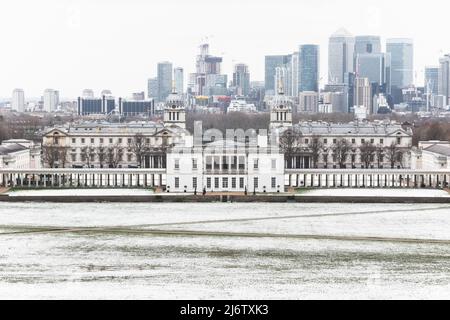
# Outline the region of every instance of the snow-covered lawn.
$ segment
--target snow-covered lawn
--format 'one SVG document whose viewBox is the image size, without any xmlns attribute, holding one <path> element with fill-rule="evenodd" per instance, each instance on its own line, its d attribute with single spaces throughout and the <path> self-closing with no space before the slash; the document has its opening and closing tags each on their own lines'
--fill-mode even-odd
<svg viewBox="0 0 450 320">
<path fill-rule="evenodd" d="M 127 196 L 146 195 L 150 195 L 154 193 L 152 190 L 132 189 L 120 188 L 122 189 L 65 189 L 31 190 L 22 190 L 9 192 L 8 195 L 16 197 L 23 196 L 37 196 L 35 197 L 44 196 Z"/>
<path fill-rule="evenodd" d="M 450 197 L 450 194 L 447 192 L 442 190 L 420 189 L 318 189 L 316 190 L 309 190 L 302 193 L 302 195 L 311 196 L 325 196 L 346 197 L 350 196 L 355 197 L 411 197 Z"/>
</svg>

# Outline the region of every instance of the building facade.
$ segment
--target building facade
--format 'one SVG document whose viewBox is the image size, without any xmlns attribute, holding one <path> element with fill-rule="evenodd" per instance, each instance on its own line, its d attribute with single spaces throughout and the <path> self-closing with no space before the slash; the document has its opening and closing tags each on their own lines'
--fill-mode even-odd
<svg viewBox="0 0 450 320">
<path fill-rule="evenodd" d="M 43 102 L 43 111 L 50 113 L 56 111 L 59 104 L 59 92 L 56 90 L 51 89 L 47 89 L 44 91 Z"/>
<path fill-rule="evenodd" d="M 354 72 L 354 61 L 355 39 L 346 29 L 340 29 L 329 38 L 328 66 L 329 70 L 328 79 L 329 84 L 342 84 L 346 83 L 346 78 L 348 74 Z"/>
<path fill-rule="evenodd" d="M 25 110 L 25 95 L 23 90 L 21 89 L 15 89 L 12 94 L 11 107 L 13 111 L 22 112 L 26 111 Z"/>
<path fill-rule="evenodd" d="M 237 90 L 237 95 L 242 96 L 248 96 L 250 92 L 250 74 L 248 66 L 245 64 L 236 64 L 234 68 L 233 79 L 233 85 Z"/>
<path fill-rule="evenodd" d="M 411 158 L 411 168 L 416 170 L 441 170 L 450 169 L 450 142 L 446 141 L 420 141 L 418 147 L 419 148 L 413 148 Z"/>
<path fill-rule="evenodd" d="M 309 45 L 301 45 L 299 49 L 299 91 L 301 92 L 306 91 L 310 91 L 319 92 L 320 67 L 319 69 L 320 61 L 320 50 L 318 45 Z"/>
<path fill-rule="evenodd" d="M 173 75 L 173 67 L 171 62 L 160 62 L 157 66 L 158 91 L 158 102 L 164 102 L 165 100 L 171 92 L 172 87 Z"/>
</svg>

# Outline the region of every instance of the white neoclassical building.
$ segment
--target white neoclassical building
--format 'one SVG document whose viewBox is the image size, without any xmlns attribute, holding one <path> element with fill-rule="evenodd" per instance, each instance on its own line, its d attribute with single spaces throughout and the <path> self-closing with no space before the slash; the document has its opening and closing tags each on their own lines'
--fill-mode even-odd
<svg viewBox="0 0 450 320">
<path fill-rule="evenodd" d="M 195 146 L 192 142 L 184 146 L 172 149 L 167 155 L 167 192 L 173 192 L 242 192 L 273 193 L 284 192 L 284 155 L 276 148 L 269 148 L 267 136 L 258 136 L 256 144 L 227 140 L 220 140 Z"/>
<path fill-rule="evenodd" d="M 12 140 L 3 141 L 0 147 L 0 169 L 39 169 L 41 166 L 41 151 L 40 147 L 35 145 L 32 141 L 19 139 Z"/>
<path fill-rule="evenodd" d="M 418 147 L 412 150 L 411 161 L 411 168 L 417 170 L 441 170 L 450 169 L 450 142 L 446 141 L 420 141 Z"/>
</svg>

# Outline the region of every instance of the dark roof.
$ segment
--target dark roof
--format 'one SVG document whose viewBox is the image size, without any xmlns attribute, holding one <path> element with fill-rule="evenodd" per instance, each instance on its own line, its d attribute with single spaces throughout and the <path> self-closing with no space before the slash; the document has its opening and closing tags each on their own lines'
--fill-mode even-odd
<svg viewBox="0 0 450 320">
<path fill-rule="evenodd" d="M 6 145 L 0 145 L 0 155 L 8 155 L 8 154 L 16 152 L 21 151 L 28 149 L 28 148 L 18 144 L 10 144 Z"/>
<path fill-rule="evenodd" d="M 442 145 L 436 144 L 434 145 L 433 145 L 424 149 L 424 150 L 442 155 L 449 156 L 450 156 L 450 145 Z"/>
</svg>

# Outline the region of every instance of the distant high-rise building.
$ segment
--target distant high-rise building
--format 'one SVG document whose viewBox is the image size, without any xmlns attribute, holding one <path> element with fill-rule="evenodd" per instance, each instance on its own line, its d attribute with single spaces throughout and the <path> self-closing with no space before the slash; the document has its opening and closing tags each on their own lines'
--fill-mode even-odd
<svg viewBox="0 0 450 320">
<path fill-rule="evenodd" d="M 413 58 L 414 60 L 413 39 L 387 39 L 386 49 L 387 53 L 390 53 L 391 59 L 391 86 L 395 88 L 402 89 L 413 85 L 414 79 L 413 71 L 414 65 Z M 402 101 L 395 101 L 396 104 Z"/>
<path fill-rule="evenodd" d="M 115 99 L 112 95 L 111 91 L 107 90 L 103 90 L 101 97 L 96 98 L 95 96 L 91 95 L 85 95 L 86 90 L 83 91 L 83 96 L 78 98 L 78 115 L 93 115 L 108 114 L 112 113 L 115 109 Z"/>
<path fill-rule="evenodd" d="M 140 101 L 145 100 L 145 92 L 134 92 L 136 93 L 132 93 L 132 99 L 136 101 Z"/>
<path fill-rule="evenodd" d="M 290 70 L 290 76 L 291 82 L 290 84 L 291 92 L 288 94 L 294 97 L 297 97 L 300 91 L 300 56 L 299 51 L 295 52 L 291 55 Z"/>
<path fill-rule="evenodd" d="M 355 80 L 354 95 L 354 101 L 353 106 L 358 107 L 364 106 L 368 111 L 371 110 L 372 106 L 371 84 L 368 78 L 356 78 Z"/>
<path fill-rule="evenodd" d="M 265 85 L 266 95 L 275 95 L 277 91 L 275 80 L 276 70 L 277 67 L 286 67 L 286 65 L 290 63 L 291 59 L 291 55 L 274 55 L 270 56 L 265 56 Z"/>
<path fill-rule="evenodd" d="M 248 66 L 245 64 L 236 64 L 234 68 L 233 79 L 233 87 L 235 87 L 238 95 L 247 96 L 249 96 L 248 95 L 250 91 L 250 75 Z"/>
<path fill-rule="evenodd" d="M 439 62 L 440 66 L 439 65 L 438 84 L 439 84 L 438 91 L 439 95 L 440 95 L 444 96 L 446 106 L 448 103 L 449 105 L 450 89 L 450 54 L 448 54 L 441 58 L 440 58 Z"/>
<path fill-rule="evenodd" d="M 328 82 L 331 84 L 342 84 L 346 81 L 348 73 L 354 72 L 354 61 L 355 39 L 348 31 L 344 29 L 340 29 L 330 37 L 329 42 L 329 48 L 328 57 L 329 67 Z"/>
<path fill-rule="evenodd" d="M 209 44 L 202 44 L 200 47 L 200 53 L 197 57 L 196 62 L 196 73 L 190 74 L 190 82 L 189 86 L 192 93 L 198 95 L 209 95 L 211 87 L 207 86 L 208 78 L 210 84 L 212 79 L 216 77 L 210 75 L 220 75 L 223 77 L 221 74 L 221 64 L 223 60 L 222 57 L 213 56 L 209 54 Z M 195 83 L 192 87 L 192 82 L 195 78 Z"/>
<path fill-rule="evenodd" d="M 318 92 L 310 91 L 304 91 L 299 93 L 299 109 L 298 111 L 302 113 L 318 113 L 319 97 Z"/>
<path fill-rule="evenodd" d="M 148 79 L 148 98 L 151 98 L 158 99 L 158 78 L 152 78 Z"/>
<path fill-rule="evenodd" d="M 366 53 L 364 54 L 358 54 L 356 57 L 356 65 L 355 65 L 357 77 L 362 78 L 368 78 L 369 82 L 379 87 L 381 92 L 385 93 L 390 94 L 391 90 L 391 69 L 390 54 L 378 53 Z"/>
<path fill-rule="evenodd" d="M 356 36 L 355 39 L 355 55 L 362 54 L 373 54 L 371 53 L 377 54 L 381 53 L 381 41 L 379 36 L 373 36 L 367 35 L 369 36 Z"/>
<path fill-rule="evenodd" d="M 310 91 L 319 92 L 319 66 L 320 60 L 319 45 L 301 45 L 299 51 L 299 70 L 300 78 L 299 82 L 300 92 L 306 91 Z"/>
<path fill-rule="evenodd" d="M 13 92 L 12 98 L 11 105 L 12 110 L 19 112 L 24 112 L 25 110 L 25 99 L 24 90 L 20 89 L 15 89 Z"/>
<path fill-rule="evenodd" d="M 51 113 L 52 112 L 56 111 L 59 103 L 59 92 L 56 90 L 51 89 L 47 89 L 44 91 L 43 102 L 43 111 Z"/>
<path fill-rule="evenodd" d="M 184 72 L 183 68 L 179 67 L 174 69 L 174 77 L 175 87 L 178 94 L 182 95 L 184 92 Z"/>
<path fill-rule="evenodd" d="M 91 89 L 84 89 L 82 95 L 82 97 L 89 98 L 94 98 L 95 94 L 94 96 L 94 91 Z"/>
<path fill-rule="evenodd" d="M 157 67 L 158 89 L 158 101 L 161 102 L 165 101 L 166 99 L 172 91 L 173 72 L 173 68 L 172 63 L 168 62 L 160 62 Z"/>
<path fill-rule="evenodd" d="M 425 70 L 425 84 L 424 82 L 425 93 L 427 93 L 427 86 L 428 88 L 428 93 L 432 95 L 438 95 L 439 89 L 439 67 L 426 67 Z"/>
</svg>

